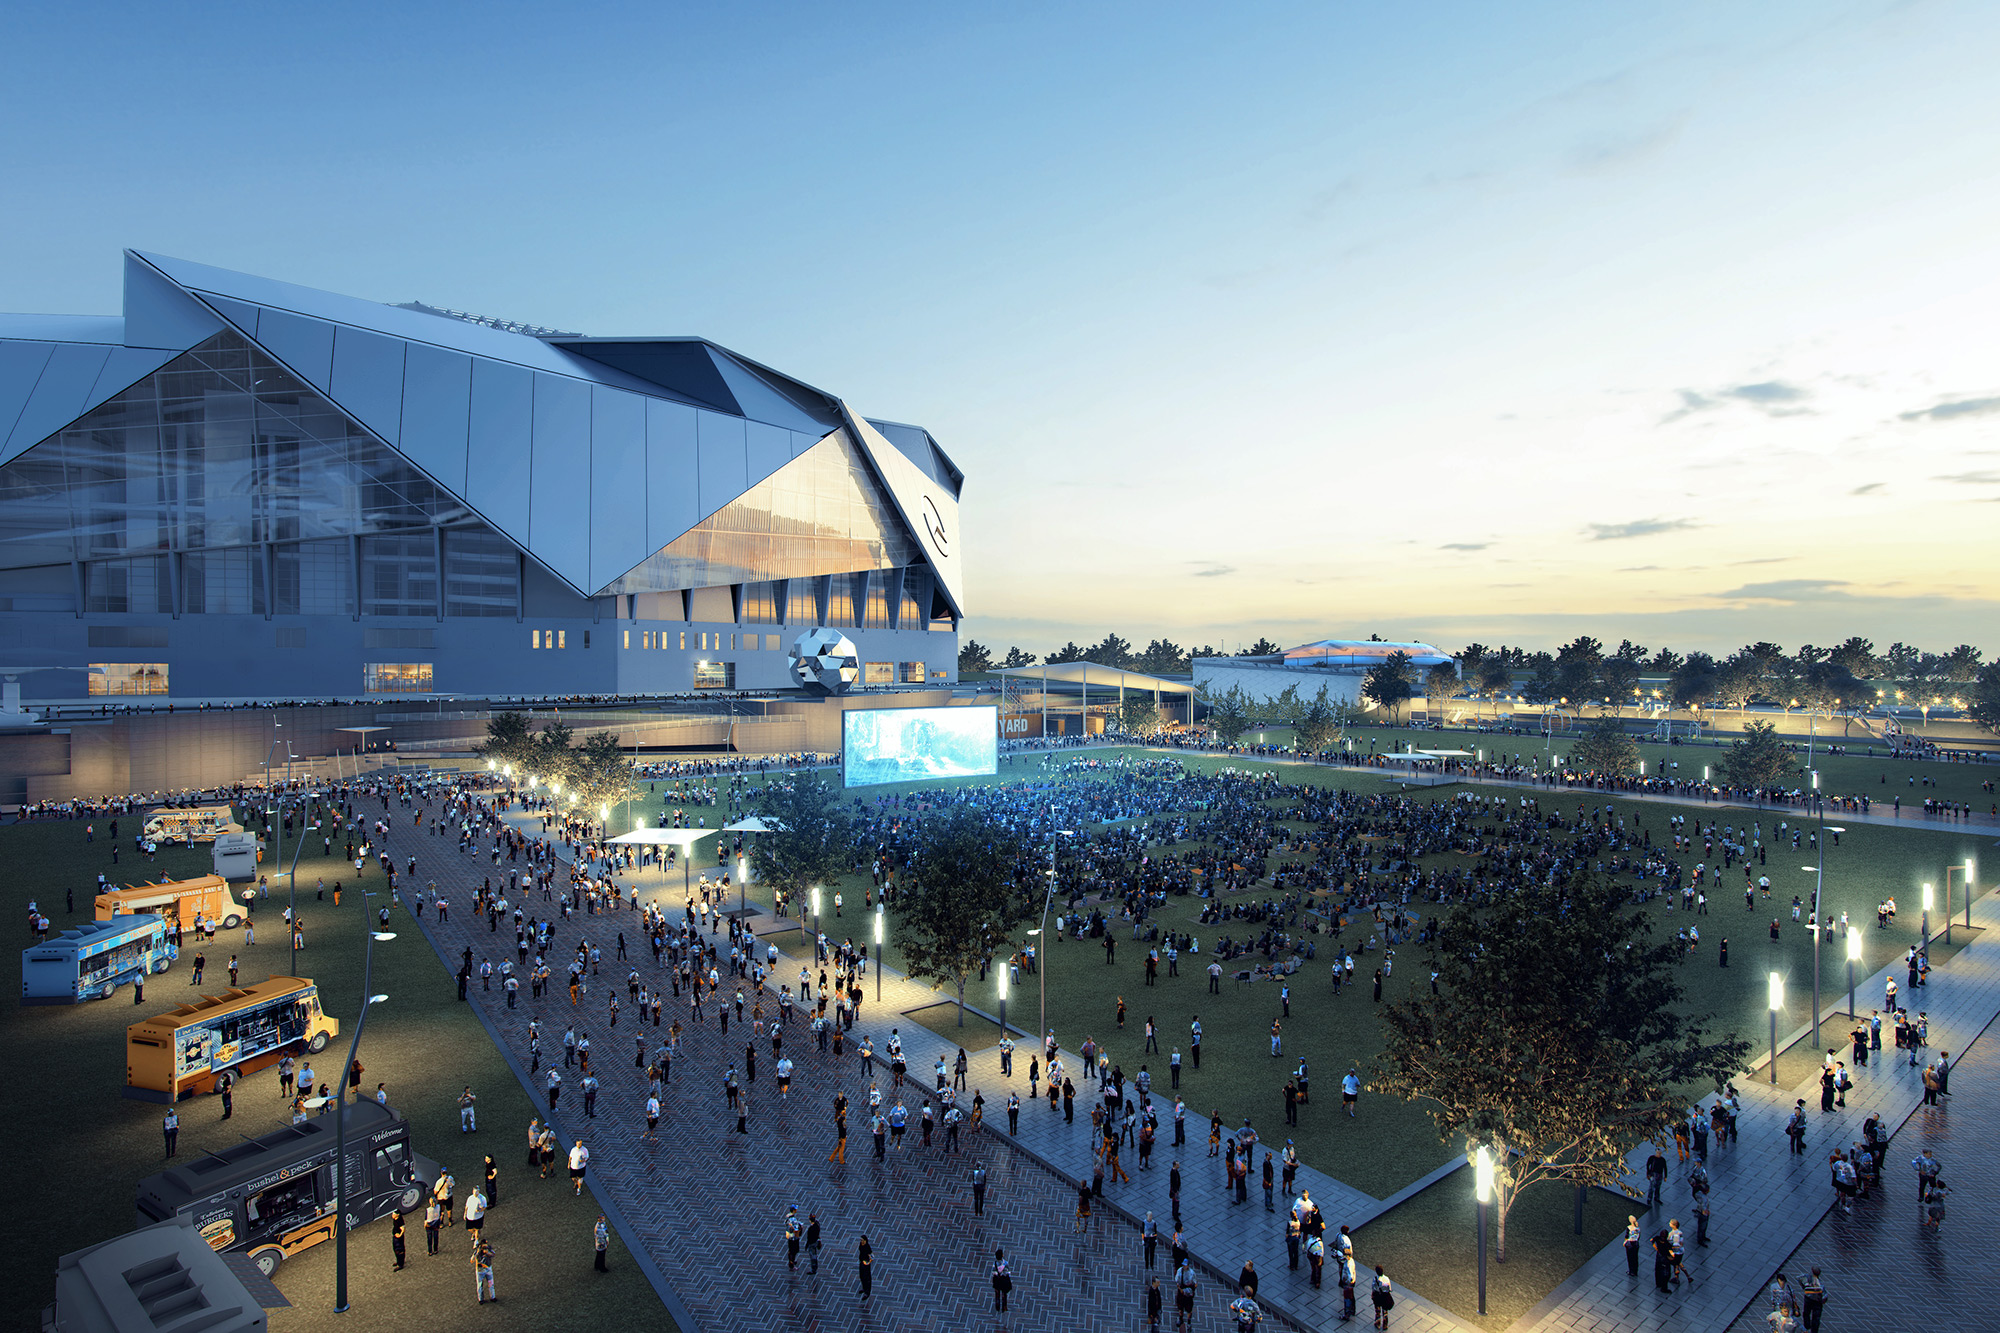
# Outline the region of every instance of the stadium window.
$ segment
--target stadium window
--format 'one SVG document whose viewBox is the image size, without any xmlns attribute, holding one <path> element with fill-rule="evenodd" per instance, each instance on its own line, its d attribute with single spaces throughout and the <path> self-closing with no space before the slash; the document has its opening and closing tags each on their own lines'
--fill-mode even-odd
<svg viewBox="0 0 2000 1333">
<path fill-rule="evenodd" d="M 590 648 L 591 644 L 591 631 L 585 630 L 583 634 L 582 648 L 586 650 Z"/>
<path fill-rule="evenodd" d="M 168 691 L 168 665 L 163 663 L 91 663 L 88 679 L 88 695 L 95 696 L 140 695 L 166 695 Z"/>
<path fill-rule="evenodd" d="M 531 648 L 538 650 L 542 647 L 542 633 L 539 629 L 531 630 Z"/>
<path fill-rule="evenodd" d="M 891 684 L 895 682 L 895 664 L 890 662 L 867 662 L 863 668 L 863 684 Z"/>
<path fill-rule="evenodd" d="M 631 633 L 628 629 L 622 632 L 622 647 L 628 651 L 631 647 Z"/>
<path fill-rule="evenodd" d="M 733 689 L 735 685 L 735 663 L 703 661 L 696 664 L 693 677 L 693 684 L 695 689 Z"/>
<path fill-rule="evenodd" d="M 555 631 L 556 637 L 556 642 L 555 646 L 560 649 L 566 649 L 566 631 L 562 630 Z"/>
<path fill-rule="evenodd" d="M 926 664 L 922 662 L 906 662 L 901 664 L 901 683 L 923 683 L 927 676 Z"/>
<path fill-rule="evenodd" d="M 433 665 L 429 663 L 372 663 L 364 665 L 364 691 L 371 694 L 384 693 L 431 693 L 433 682 Z"/>
<path fill-rule="evenodd" d="M 679 633 L 679 649 L 685 651 L 687 647 L 687 634 L 684 630 Z"/>
</svg>

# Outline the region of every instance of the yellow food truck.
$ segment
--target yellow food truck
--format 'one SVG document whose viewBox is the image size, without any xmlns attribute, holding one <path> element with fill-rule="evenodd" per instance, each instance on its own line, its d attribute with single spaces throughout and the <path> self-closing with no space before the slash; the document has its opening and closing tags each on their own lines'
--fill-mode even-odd
<svg viewBox="0 0 2000 1333">
<path fill-rule="evenodd" d="M 198 1093 L 213 1092 L 222 1074 L 240 1077 L 278 1062 L 285 1054 L 319 1053 L 339 1031 L 339 1021 L 323 1014 L 315 981 L 307 978 L 275 976 L 263 982 L 208 996 L 128 1027 L 126 1097 L 170 1103 Z"/>
<path fill-rule="evenodd" d="M 189 930 L 199 918 L 211 919 L 223 928 L 234 928 L 242 924 L 247 912 L 226 880 L 221 875 L 206 875 L 190 879 L 129 886 L 98 895 L 95 899 L 94 918 L 102 921 L 126 914 L 147 913 L 159 915 Z"/>
</svg>

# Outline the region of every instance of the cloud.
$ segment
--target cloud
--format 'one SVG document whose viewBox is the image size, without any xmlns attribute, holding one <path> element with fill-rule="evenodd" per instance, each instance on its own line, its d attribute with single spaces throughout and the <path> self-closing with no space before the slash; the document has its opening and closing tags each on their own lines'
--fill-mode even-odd
<svg viewBox="0 0 2000 1333">
<path fill-rule="evenodd" d="M 1691 519 L 1669 519 L 1654 518 L 1614 524 L 1587 523 L 1584 531 L 1589 540 L 1600 541 L 1628 539 L 1696 528 L 1701 526 Z"/>
<path fill-rule="evenodd" d="M 1855 488 L 1848 493 L 1852 496 L 1864 496 L 1880 492 L 1886 488 L 1887 483 L 1883 482 L 1867 483 Z"/>
<path fill-rule="evenodd" d="M 1939 475 L 1931 478 L 1936 481 L 1966 485 L 2000 485 L 2000 471 L 1988 469 L 1954 474 Z"/>
<path fill-rule="evenodd" d="M 1566 166 L 1573 174 L 1592 174 L 1619 169 L 1653 157 L 1677 138 L 1685 117 L 1677 117 L 1663 123 L 1626 133 L 1605 135 L 1576 144 L 1567 154 Z"/>
<path fill-rule="evenodd" d="M 1764 557 L 1738 561 L 1728 562 L 1728 567 L 1751 566 L 1787 562 L 1797 557 Z"/>
<path fill-rule="evenodd" d="M 1746 584 L 1737 588 L 1712 594 L 1716 598 L 1728 600 L 1750 600 L 1794 603 L 1804 601 L 1848 600 L 1852 595 L 1841 590 L 1850 586 L 1846 581 L 1823 579 L 1792 579 Z"/>
<path fill-rule="evenodd" d="M 1681 404 L 1661 418 L 1663 425 L 1696 413 L 1734 405 L 1752 406 L 1770 416 L 1785 416 L 1805 414 L 1811 410 L 1803 405 L 1810 396 L 1808 389 L 1779 380 L 1767 380 L 1737 384 L 1713 390 L 1700 391 L 1684 388 L 1676 391 Z"/>
<path fill-rule="evenodd" d="M 1641 565 L 1643 566 L 1622 567 L 1616 572 L 1653 572 L 1662 570 L 1664 567 L 1657 565 Z"/>
<path fill-rule="evenodd" d="M 1449 551 L 1472 552 L 1486 549 L 1492 544 L 1488 542 L 1479 542 L 1477 543 L 1451 543 L 1442 545 L 1439 549 Z"/>
<path fill-rule="evenodd" d="M 1976 398 L 1941 402 L 1928 408 L 1901 413 L 1899 419 L 1906 422 L 1928 421 L 1942 421 L 2000 413 L 2000 396 L 1988 396 Z"/>
<path fill-rule="evenodd" d="M 1194 571 L 1194 576 L 1203 578 L 1224 576 L 1236 572 L 1235 567 L 1215 562 L 1190 562 L 1204 566 Z"/>
</svg>

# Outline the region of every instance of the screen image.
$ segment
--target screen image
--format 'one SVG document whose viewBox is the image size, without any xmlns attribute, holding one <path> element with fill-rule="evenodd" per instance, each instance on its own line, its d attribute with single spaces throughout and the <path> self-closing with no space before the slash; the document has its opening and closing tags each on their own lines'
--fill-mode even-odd
<svg viewBox="0 0 2000 1333">
<path fill-rule="evenodd" d="M 998 710 L 993 706 L 848 710 L 842 714 L 844 786 L 850 787 L 951 777 L 992 775 L 997 772 Z"/>
</svg>

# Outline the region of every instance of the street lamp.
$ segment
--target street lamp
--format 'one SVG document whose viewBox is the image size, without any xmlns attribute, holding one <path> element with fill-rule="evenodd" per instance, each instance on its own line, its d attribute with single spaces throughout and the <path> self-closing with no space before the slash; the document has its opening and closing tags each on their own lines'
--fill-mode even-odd
<svg viewBox="0 0 2000 1333">
<path fill-rule="evenodd" d="M 1973 894 L 1974 874 L 1974 862 L 1969 859 L 1963 866 L 1952 865 L 1945 868 L 1945 891 L 1944 898 L 1945 942 L 1949 947 L 1952 942 L 1952 896 L 1951 892 L 1952 876 L 1961 873 L 1965 876 L 1966 928 L 1970 930 L 1970 907 Z"/>
<path fill-rule="evenodd" d="M 814 931 L 815 961 L 816 965 L 818 961 L 818 939 L 821 929 L 821 889 L 817 884 L 810 888 L 810 904 L 814 920 Z"/>
<path fill-rule="evenodd" d="M 367 1017 L 373 1006 L 388 1000 L 387 994 L 369 994 L 362 1007 L 350 1046 L 349 1058 L 336 1077 L 336 1147 L 334 1164 L 336 1204 L 336 1256 L 335 1313 L 346 1313 L 349 1308 L 347 1289 L 347 1161 L 345 1153 L 345 1129 L 346 1091 Z M 364 960 L 364 992 L 368 991 L 372 976 L 372 946 L 374 942 L 385 942 L 397 938 L 394 932 L 368 931 L 366 937 Z"/>
<path fill-rule="evenodd" d="M 1001 1038 L 1005 1039 L 1007 1031 L 1008 975 L 1008 960 L 1001 960 L 998 971 L 999 1015 Z"/>
<path fill-rule="evenodd" d="M 1476 1152 L 1475 1161 L 1478 1274 L 1478 1313 L 1486 1315 L 1486 1252 L 1487 1214 L 1493 1191 L 1494 1179 L 1494 1166 L 1489 1148 L 1482 1146 Z"/>
<path fill-rule="evenodd" d="M 884 959 L 885 921 L 885 902 L 878 901 L 874 926 L 874 933 L 876 949 L 875 967 L 877 983 L 876 989 L 878 1004 L 881 1000 L 882 972 Z"/>
<path fill-rule="evenodd" d="M 1846 950 L 1848 986 L 1849 994 L 1849 1016 L 1851 1022 L 1857 1017 L 1855 998 L 1855 965 L 1860 958 L 1862 948 L 1861 933 L 1850 926 L 1847 933 Z"/>
<path fill-rule="evenodd" d="M 1048 912 L 1056 882 L 1056 837 L 1075 837 L 1075 831 L 1057 829 L 1050 831 L 1048 879 L 1040 927 L 1036 933 L 1042 936 L 1045 944 Z M 1036 967 L 1039 984 L 1040 1002 L 1038 1036 L 1038 1041 L 1044 1040 L 1048 1031 L 1046 1023 L 1046 960 L 1038 948 Z"/>
<path fill-rule="evenodd" d="M 1777 1020 L 1779 1012 L 1783 1009 L 1783 979 L 1778 972 L 1773 971 L 1769 975 L 1770 1045 L 1771 1058 L 1770 1067 L 1770 1082 L 1775 1086 L 1778 1080 L 1777 1063 Z"/>
<path fill-rule="evenodd" d="M 1922 885 L 1922 924 L 1921 933 L 1922 943 L 1920 958 L 1927 959 L 1930 934 L 1929 924 L 1930 914 L 1934 906 L 1934 886 L 1928 882 Z"/>
</svg>

